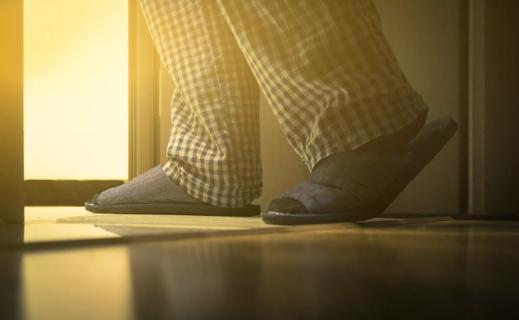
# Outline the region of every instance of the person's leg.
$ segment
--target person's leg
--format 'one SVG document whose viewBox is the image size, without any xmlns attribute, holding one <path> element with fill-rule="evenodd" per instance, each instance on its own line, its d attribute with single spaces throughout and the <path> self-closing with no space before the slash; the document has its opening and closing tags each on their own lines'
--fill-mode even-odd
<svg viewBox="0 0 519 320">
<path fill-rule="evenodd" d="M 378 138 L 395 132 L 415 122 L 427 109 L 420 96 L 410 87 L 398 65 L 381 31 L 380 20 L 370 0 L 329 0 L 267 1 L 255 0 L 249 1 L 217 0 L 245 55 L 268 101 L 280 122 L 290 143 L 306 164 L 310 171 L 323 158 L 338 152 L 354 150 Z"/>
<path fill-rule="evenodd" d="M 283 212 L 300 212 L 309 210 L 320 213 L 358 211 L 375 202 L 384 191 L 383 187 L 401 175 L 409 160 L 405 155 L 396 160 L 393 154 L 402 152 L 424 124 L 428 108 L 406 80 L 381 30 L 381 21 L 371 0 L 326 0 L 270 1 L 252 0 L 248 1 L 218 0 L 219 5 L 267 99 L 278 119 L 290 143 L 313 174 L 309 181 L 318 180 L 311 185 L 304 183 L 282 195 L 294 201 L 272 203 L 270 209 Z M 343 185 L 326 185 L 328 181 L 323 181 L 323 171 L 329 179 L 338 178 Z M 351 159 L 350 154 L 372 153 L 364 159 Z M 371 154 L 385 152 L 385 156 Z"/>
<path fill-rule="evenodd" d="M 231 32 L 221 14 L 215 1 L 201 0 L 141 0 L 141 5 L 156 48 L 163 63 L 174 81 L 176 88 L 172 101 L 172 126 L 170 140 L 167 150 L 168 162 L 162 169 L 182 192 L 188 193 L 186 201 L 193 199 L 215 206 L 233 208 L 246 206 L 261 194 L 262 178 L 259 147 L 259 93 L 257 84 Z M 151 185 L 167 181 L 158 177 L 143 184 L 136 186 L 136 193 L 154 189 Z M 145 202 L 155 201 L 149 192 L 137 201 Z M 168 191 L 173 202 L 178 200 L 178 192 Z M 113 202 L 121 201 L 124 194 L 108 199 Z M 97 201 L 103 200 L 101 193 Z M 160 175 L 155 168 L 155 176 Z"/>
</svg>

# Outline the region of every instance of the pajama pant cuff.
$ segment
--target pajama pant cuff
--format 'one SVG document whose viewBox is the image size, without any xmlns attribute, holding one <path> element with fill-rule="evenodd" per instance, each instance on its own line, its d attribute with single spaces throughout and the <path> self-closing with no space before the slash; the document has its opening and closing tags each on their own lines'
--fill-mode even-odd
<svg viewBox="0 0 519 320">
<path fill-rule="evenodd" d="M 356 144 L 352 146 L 346 138 L 341 140 L 336 140 L 334 144 L 329 145 L 321 152 L 317 154 L 305 154 L 302 158 L 310 173 L 317 164 L 318 164 L 320 160 L 337 153 L 355 150 L 365 144 L 385 135 L 387 135 L 397 131 L 411 124 L 415 121 L 422 115 L 428 113 L 429 109 L 425 104 L 421 103 L 404 117 L 402 117 L 401 121 L 395 122 L 390 126 L 386 126 L 371 134 L 363 136 L 361 139 L 358 139 Z"/>
<path fill-rule="evenodd" d="M 215 206 L 233 208 L 242 207 L 250 204 L 253 200 L 258 198 L 261 196 L 262 188 L 262 184 L 254 186 L 224 186 L 212 185 L 205 182 L 194 176 L 173 161 L 169 160 L 163 167 L 164 172 L 189 195 L 196 199 Z"/>
</svg>

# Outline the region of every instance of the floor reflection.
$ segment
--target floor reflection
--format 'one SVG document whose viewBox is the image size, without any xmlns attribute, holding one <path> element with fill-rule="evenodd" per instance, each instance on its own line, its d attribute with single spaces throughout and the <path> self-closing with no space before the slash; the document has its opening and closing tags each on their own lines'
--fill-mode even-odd
<svg viewBox="0 0 519 320">
<path fill-rule="evenodd" d="M 260 243 L 240 244 L 229 244 L 222 246 L 217 242 L 205 241 L 201 243 L 187 241 L 171 247 L 166 244 L 152 244 L 135 246 L 130 249 L 130 253 L 135 313 L 141 318 L 166 319 L 183 319 L 192 318 L 194 314 L 198 318 L 213 318 L 231 313 L 236 318 L 249 318 L 251 314 L 261 314 L 263 306 L 261 302 L 262 288 L 264 281 L 264 271 L 262 267 L 263 248 Z M 244 255 L 244 250 L 250 253 Z"/>
<path fill-rule="evenodd" d="M 162 318 L 188 318 L 194 315 L 205 318 L 231 314 L 239 318 L 257 317 L 264 318 L 384 318 L 388 316 L 402 318 L 483 318 L 489 316 L 508 316 L 516 312 L 514 302 L 519 290 L 513 283 L 517 283 L 518 253 L 509 248 L 510 243 L 496 235 L 475 232 L 470 229 L 457 233 L 438 231 L 426 232 L 410 228 L 397 231 L 363 229 L 350 233 L 339 231 L 323 234 L 274 236 L 236 240 L 222 239 L 211 241 L 187 241 L 175 244 L 161 243 L 131 246 L 129 251 L 131 265 L 135 313 L 143 317 Z"/>
<path fill-rule="evenodd" d="M 76 320 L 87 319 L 132 319 L 131 283 L 127 250 L 124 246 L 94 250 L 67 250 L 25 254 L 23 258 L 23 271 L 22 294 L 26 319 L 72 319 Z"/>
<path fill-rule="evenodd" d="M 3 319 L 15 319 L 22 318 L 23 314 L 22 297 L 21 282 L 22 284 L 22 253 L 18 251 L 0 251 L 0 264 L 1 268 L 0 273 L 0 317 Z M 7 228 L 3 234 L 4 237 L 8 237 L 12 243 L 19 245 L 23 244 L 24 234 L 24 229 L 23 225 L 12 225 Z"/>
<path fill-rule="evenodd" d="M 3 319 L 15 319 L 23 316 L 28 319 L 149 319 L 219 318 L 226 319 L 272 318 L 276 319 L 311 318 L 319 319 L 340 318 L 393 318 L 444 319 L 519 318 L 515 302 L 519 292 L 519 224 L 513 224 L 499 227 L 452 221 L 417 225 L 394 227 L 327 228 L 322 230 L 230 237 L 198 238 L 56 250 L 35 250 L 22 253 L 14 251 L 0 253 L 3 272 L 1 278 Z"/>
</svg>

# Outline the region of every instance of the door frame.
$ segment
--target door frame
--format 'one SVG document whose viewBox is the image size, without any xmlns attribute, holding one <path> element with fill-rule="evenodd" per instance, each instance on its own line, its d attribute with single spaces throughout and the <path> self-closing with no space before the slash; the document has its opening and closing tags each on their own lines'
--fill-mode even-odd
<svg viewBox="0 0 519 320">
<path fill-rule="evenodd" d="M 24 219 L 23 192 L 23 102 L 23 0 L 1 0 L 0 5 L 0 59 L 0 118 L 2 122 L 0 128 L 0 223 L 21 223 Z"/>
<path fill-rule="evenodd" d="M 160 163 L 159 154 L 160 129 L 159 108 L 159 71 L 160 63 L 150 35 L 138 0 L 129 0 L 129 117 L 129 171 L 128 175 L 130 179 L 142 173 Z"/>
</svg>

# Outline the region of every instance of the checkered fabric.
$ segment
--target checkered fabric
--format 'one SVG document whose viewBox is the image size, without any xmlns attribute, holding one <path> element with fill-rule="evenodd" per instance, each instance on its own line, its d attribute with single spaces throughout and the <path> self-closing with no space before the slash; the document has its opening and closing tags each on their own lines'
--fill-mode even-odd
<svg viewBox="0 0 519 320">
<path fill-rule="evenodd" d="M 323 158 L 335 153 L 354 149 L 378 137 L 395 131 L 409 124 L 427 109 L 421 98 L 407 82 L 381 30 L 381 22 L 372 0 L 141 0 L 141 5 L 156 47 L 176 86 L 172 102 L 172 131 L 167 153 L 169 161 L 164 167 L 166 173 L 193 197 L 217 206 L 236 207 L 248 204 L 262 193 L 258 116 L 259 89 L 264 93 L 290 143 L 310 170 Z"/>
</svg>

